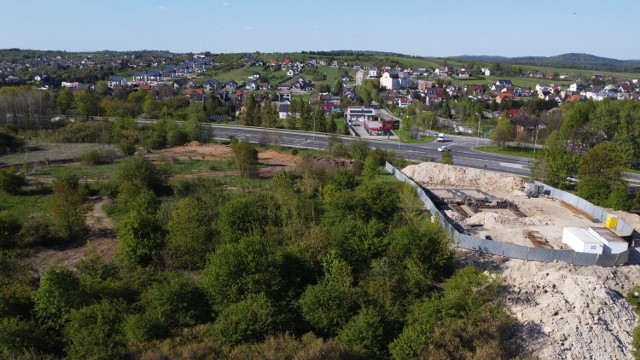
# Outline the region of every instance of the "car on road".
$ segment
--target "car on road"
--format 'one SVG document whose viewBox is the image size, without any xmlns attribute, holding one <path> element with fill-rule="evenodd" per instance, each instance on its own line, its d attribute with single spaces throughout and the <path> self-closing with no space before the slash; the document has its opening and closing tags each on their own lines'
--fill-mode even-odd
<svg viewBox="0 0 640 360">
<path fill-rule="evenodd" d="M 451 150 L 449 146 L 450 145 L 443 145 L 445 146 L 441 146 L 436 149 L 440 152 L 447 152 Z"/>
<path fill-rule="evenodd" d="M 446 141 L 445 136 L 445 134 L 443 133 L 441 133 L 437 135 L 437 141 L 440 142 L 444 142 Z"/>
</svg>

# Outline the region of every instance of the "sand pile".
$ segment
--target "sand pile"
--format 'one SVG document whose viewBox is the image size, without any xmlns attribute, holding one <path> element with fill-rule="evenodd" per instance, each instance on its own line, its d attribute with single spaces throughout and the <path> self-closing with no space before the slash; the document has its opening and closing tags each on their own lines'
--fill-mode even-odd
<svg viewBox="0 0 640 360">
<path fill-rule="evenodd" d="M 628 266 L 616 268 L 591 267 L 576 267 L 562 263 L 542 263 L 511 259 L 505 263 L 503 272 L 508 288 L 506 296 L 506 304 L 523 325 L 523 329 L 520 334 L 520 341 L 524 347 L 524 354 L 538 357 L 542 359 L 632 359 L 632 332 L 636 322 L 636 316 L 631 307 L 621 295 L 626 293 L 636 282 L 640 281 L 640 266 Z"/>
<path fill-rule="evenodd" d="M 468 225 L 481 224 L 486 228 L 491 229 L 498 229 L 508 225 L 523 226 L 539 226 L 552 224 L 551 220 L 544 218 L 532 217 L 520 218 L 490 211 L 482 211 L 462 221 L 463 223 Z M 459 221 L 461 220 L 453 219 Z"/>
<path fill-rule="evenodd" d="M 520 177 L 478 169 L 466 168 L 432 162 L 427 162 L 416 165 L 409 165 L 401 171 L 418 183 L 425 185 L 431 185 L 455 187 L 477 187 L 489 192 L 504 194 L 510 194 L 514 192 L 520 192 L 525 189 L 526 185 L 525 181 Z"/>
</svg>

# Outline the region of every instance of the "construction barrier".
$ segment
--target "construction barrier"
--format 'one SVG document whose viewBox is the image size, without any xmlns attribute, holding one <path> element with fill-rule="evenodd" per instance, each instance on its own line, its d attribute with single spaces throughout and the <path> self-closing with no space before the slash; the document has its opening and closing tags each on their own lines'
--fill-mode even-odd
<svg viewBox="0 0 640 360">
<path fill-rule="evenodd" d="M 559 261 L 580 266 L 598 265 L 603 266 L 613 266 L 625 264 L 628 260 L 629 251 L 617 254 L 593 254 L 576 252 L 572 250 L 549 249 L 530 247 L 485 239 L 481 238 L 459 231 L 455 223 L 436 206 L 429 195 L 433 196 L 430 191 L 424 189 L 391 164 L 386 163 L 385 169 L 399 180 L 415 187 L 417 194 L 431 214 L 442 226 L 446 231 L 452 235 L 452 240 L 457 247 L 512 258 L 544 262 L 552 262 Z M 552 187 L 535 180 L 534 184 L 543 186 L 544 194 L 553 197 L 589 214 L 599 221 L 604 222 L 608 214 L 605 210 L 575 195 Z M 631 226 L 618 219 L 616 232 L 625 236 L 631 235 L 634 231 Z"/>
</svg>

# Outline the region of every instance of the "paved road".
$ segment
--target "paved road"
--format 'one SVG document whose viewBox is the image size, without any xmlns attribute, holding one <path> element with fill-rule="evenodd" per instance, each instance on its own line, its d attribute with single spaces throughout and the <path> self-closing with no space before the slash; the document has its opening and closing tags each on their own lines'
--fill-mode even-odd
<svg viewBox="0 0 640 360">
<path fill-rule="evenodd" d="M 528 159 L 509 156 L 492 154 L 476 151 L 472 149 L 476 144 L 485 145 L 489 144 L 489 140 L 458 136 L 448 136 L 446 144 L 450 146 L 453 156 L 455 165 L 484 169 L 529 177 L 530 173 Z M 294 147 L 318 149 L 326 149 L 328 144 L 329 136 L 322 134 L 317 134 L 269 129 L 236 126 L 214 125 L 204 125 L 209 129 L 211 137 L 222 140 L 227 139 L 231 136 L 256 143 L 275 144 Z M 342 137 L 343 143 L 348 144 L 355 141 L 367 141 L 370 147 L 394 152 L 410 160 L 416 161 L 439 160 L 442 154 L 436 150 L 443 143 L 434 142 L 426 144 L 406 144 L 395 141 L 364 139 L 358 139 L 351 137 Z"/>
</svg>

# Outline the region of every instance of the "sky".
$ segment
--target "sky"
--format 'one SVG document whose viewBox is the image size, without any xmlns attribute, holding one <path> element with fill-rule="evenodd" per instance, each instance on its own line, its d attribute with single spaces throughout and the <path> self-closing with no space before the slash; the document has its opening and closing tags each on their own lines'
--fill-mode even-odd
<svg viewBox="0 0 640 360">
<path fill-rule="evenodd" d="M 13 48 L 47 50 L 84 51 L 115 50 L 168 50 L 174 52 L 288 52 L 342 50 L 372 50 L 431 57 L 442 57 L 462 55 L 549 56 L 575 52 L 620 59 L 640 59 L 636 30 L 640 13 L 640 0 L 541 0 L 533 1 L 459 0 L 455 1 L 409 0 L 384 1 L 378 0 L 327 0 L 321 1 L 295 0 L 164 0 L 0 0 L 0 49 Z"/>
</svg>

